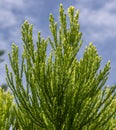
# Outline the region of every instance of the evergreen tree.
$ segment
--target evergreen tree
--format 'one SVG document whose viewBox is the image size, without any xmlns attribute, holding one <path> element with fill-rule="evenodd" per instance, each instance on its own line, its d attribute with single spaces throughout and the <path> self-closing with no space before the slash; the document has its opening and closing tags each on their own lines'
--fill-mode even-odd
<svg viewBox="0 0 116 130">
<path fill-rule="evenodd" d="M 15 113 L 13 111 L 14 104 L 13 103 L 13 97 L 10 93 L 9 91 L 5 92 L 4 91 L 1 87 L 0 90 L 0 130 L 9 130 L 12 125 L 13 125 L 14 121 L 14 117 Z"/>
<path fill-rule="evenodd" d="M 7 86 L 6 84 L 2 84 L 0 87 L 0 130 L 9 130 L 10 128 L 13 124 L 14 118 L 14 114 L 16 113 L 13 113 L 13 108 L 14 106 L 13 101 L 13 97 L 10 93 L 9 91 L 5 92 L 7 90 Z M 0 50 L 0 56 L 1 56 L 5 53 L 4 50 Z M 4 61 L 3 59 L 0 59 L 0 63 Z"/>
<path fill-rule="evenodd" d="M 8 87 L 7 86 L 6 84 L 2 84 L 1 86 L 3 90 L 4 89 L 6 91 Z M 5 53 L 4 50 L 0 50 L 0 56 L 1 56 Z M 0 59 L 0 63 L 4 61 L 3 59 Z"/>
<path fill-rule="evenodd" d="M 50 29 L 53 37 L 47 39 L 41 38 L 41 35 L 39 31 L 36 44 L 33 43 L 33 38 L 32 34 L 33 26 L 26 21 L 24 23 L 22 27 L 22 32 L 23 48 L 21 66 L 19 63 L 18 51 L 18 47 L 14 43 L 12 46 L 12 52 L 9 56 L 12 70 L 10 73 L 8 66 L 6 65 L 7 82 L 15 98 L 17 106 L 15 109 L 16 115 L 20 129 L 27 130 L 27 129 L 38 130 L 116 130 L 116 86 L 106 86 L 105 84 L 108 78 L 110 67 L 110 62 L 107 63 L 102 70 L 100 70 L 101 58 L 98 54 L 95 46 L 91 43 L 86 47 L 82 59 L 77 59 L 78 53 L 82 44 L 82 42 L 79 21 L 79 10 L 75 11 L 74 7 L 72 6 L 68 8 L 69 27 L 67 24 L 67 17 L 65 13 L 62 5 L 60 5 L 59 14 L 60 12 L 60 28 L 56 23 L 52 14 L 51 13 L 49 18 L 50 24 Z M 48 57 L 46 53 L 49 42 L 51 46 L 51 51 Z"/>
<path fill-rule="evenodd" d="M 2 50 L 0 50 L 0 55 L 1 57 L 4 53 L 4 51 Z M 0 62 L 4 61 L 2 60 L 4 59 L 0 59 Z"/>
</svg>

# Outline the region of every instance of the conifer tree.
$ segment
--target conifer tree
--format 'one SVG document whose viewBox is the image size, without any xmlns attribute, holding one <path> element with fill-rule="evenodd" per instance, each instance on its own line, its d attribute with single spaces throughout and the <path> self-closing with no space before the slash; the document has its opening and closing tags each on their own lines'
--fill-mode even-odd
<svg viewBox="0 0 116 130">
<path fill-rule="evenodd" d="M 1 86 L 3 90 L 4 89 L 6 91 L 8 87 L 7 86 L 6 84 L 2 84 Z M 6 52 L 4 50 L 0 50 L 0 57 Z M 4 61 L 4 60 L 0 58 L 0 63 Z"/>
<path fill-rule="evenodd" d="M 12 125 L 13 125 L 14 121 L 14 117 L 15 113 L 13 111 L 14 104 L 13 101 L 13 97 L 10 93 L 9 91 L 5 92 L 4 91 L 1 87 L 0 90 L 0 130 L 9 130 Z"/>
<path fill-rule="evenodd" d="M 49 18 L 50 24 L 50 30 L 53 37 L 46 39 L 42 38 L 39 31 L 36 44 L 34 44 L 33 39 L 33 26 L 26 21 L 25 21 L 22 27 L 23 53 L 22 51 L 21 65 L 19 62 L 19 58 L 18 54 L 19 48 L 14 43 L 12 46 L 12 52 L 9 56 L 12 70 L 10 73 L 8 66 L 6 65 L 7 82 L 15 98 L 16 103 L 18 109 L 15 109 L 17 119 L 21 129 L 25 130 L 29 129 L 36 130 L 116 130 L 116 85 L 110 86 L 106 86 L 106 81 L 107 81 L 110 68 L 110 61 L 105 65 L 103 69 L 100 69 L 100 65 L 102 60 L 97 51 L 96 47 L 91 43 L 86 47 L 82 58 L 77 59 L 78 53 L 82 44 L 82 34 L 79 29 L 80 29 L 79 20 L 79 10 L 75 11 L 74 7 L 70 6 L 68 9 L 69 26 L 68 27 L 67 17 L 61 4 L 59 9 L 60 19 L 60 26 L 56 23 L 52 14 L 51 13 Z M 51 45 L 51 51 L 49 57 L 46 52 L 49 44 Z"/>
<path fill-rule="evenodd" d="M 1 57 L 4 53 L 4 51 L 2 50 L 0 50 L 0 55 Z M 2 60 L 4 59 L 0 59 L 0 62 L 4 61 Z"/>
</svg>

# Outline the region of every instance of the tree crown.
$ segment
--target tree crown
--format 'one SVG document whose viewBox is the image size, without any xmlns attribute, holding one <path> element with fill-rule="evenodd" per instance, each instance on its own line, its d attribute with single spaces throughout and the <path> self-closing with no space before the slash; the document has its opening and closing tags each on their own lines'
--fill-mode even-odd
<svg viewBox="0 0 116 130">
<path fill-rule="evenodd" d="M 85 130 L 87 129 L 92 130 L 94 129 L 99 130 L 103 130 L 116 128 L 114 124 L 115 120 L 116 108 L 113 104 L 115 104 L 115 98 L 116 94 L 115 92 L 116 86 L 107 87 L 105 84 L 108 78 L 110 67 L 110 61 L 104 66 L 103 70 L 100 70 L 101 57 L 98 55 L 96 47 L 91 43 L 87 46 L 81 59 L 77 59 L 77 55 L 80 48 L 82 44 L 82 34 L 79 29 L 80 29 L 79 20 L 79 10 L 75 11 L 74 7 L 70 6 L 68 10 L 69 26 L 67 28 L 67 16 L 64 12 L 64 9 L 62 5 L 60 5 L 59 13 L 60 15 L 60 25 L 59 29 L 56 23 L 52 14 L 51 13 L 49 18 L 50 24 L 50 29 L 53 37 L 47 39 L 41 38 L 41 35 L 39 31 L 36 44 L 33 43 L 33 38 L 32 34 L 33 26 L 26 21 L 24 23 L 22 27 L 22 36 L 23 44 L 22 61 L 20 66 L 19 62 L 18 51 L 18 47 L 14 43 L 12 46 L 12 52 L 9 56 L 10 61 L 12 69 L 10 73 L 7 65 L 6 67 L 7 81 L 11 89 L 16 101 L 17 105 L 20 109 L 16 110 L 18 120 L 22 128 L 25 129 L 29 128 L 30 121 L 33 124 L 31 129 L 64 130 L 70 129 L 71 130 Z M 46 52 L 49 42 L 52 49 L 48 58 Z M 23 81 L 25 78 L 25 84 Z M 23 113 L 19 115 L 18 113 Z"/>
</svg>

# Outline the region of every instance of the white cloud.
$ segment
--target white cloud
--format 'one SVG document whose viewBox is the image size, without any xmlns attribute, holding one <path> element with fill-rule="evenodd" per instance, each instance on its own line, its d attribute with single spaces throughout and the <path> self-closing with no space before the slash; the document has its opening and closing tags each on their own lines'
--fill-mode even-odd
<svg viewBox="0 0 116 130">
<path fill-rule="evenodd" d="M 2 50 L 6 49 L 7 46 L 6 41 L 4 38 L 4 35 L 2 34 L 0 34 L 0 50 L 4 49 Z"/>
<path fill-rule="evenodd" d="M 0 7 L 10 9 L 14 7 L 17 8 L 15 7 L 19 8 L 23 7 L 25 4 L 24 0 L 1 0 L 0 3 Z"/>
<path fill-rule="evenodd" d="M 86 31 L 89 33 L 89 37 L 93 38 L 92 39 L 96 38 L 94 39 L 104 40 L 110 37 L 112 37 L 116 36 L 116 1 L 114 0 L 111 2 L 104 2 L 104 4 L 101 8 L 95 9 L 89 7 L 88 9 L 87 6 L 88 5 L 83 4 L 85 5 L 80 5 L 80 21 L 81 25 L 85 27 Z M 114 12 L 115 10 L 115 14 Z M 78 5 L 77 6 L 78 8 Z"/>
<path fill-rule="evenodd" d="M 19 5 L 23 4 L 23 0 L 14 0 L 16 1 L 12 0 L 3 0 L 6 2 L 10 4 L 16 5 L 20 6 Z"/>
<path fill-rule="evenodd" d="M 1 28 L 5 28 L 15 25 L 17 22 L 16 15 L 14 11 L 12 9 L 16 8 L 17 9 L 21 9 L 25 7 L 25 3 L 24 0 L 0 0 L 0 17 L 1 15 L 0 22 Z"/>
<path fill-rule="evenodd" d="M 0 17 L 1 15 L 0 21 L 0 25 L 2 25 L 1 28 L 4 28 L 9 27 L 16 24 L 16 19 L 14 15 L 11 11 L 7 10 L 0 10 Z"/>
<path fill-rule="evenodd" d="M 116 11 L 116 1 L 114 0 L 111 2 L 109 2 L 105 4 L 104 9 L 108 10 L 109 11 Z"/>
<path fill-rule="evenodd" d="M 31 21 L 36 21 L 36 18 L 30 14 L 34 11 L 33 10 L 29 10 L 34 7 L 35 7 L 34 9 L 35 11 L 36 7 L 39 12 L 43 7 L 44 3 L 45 2 L 38 0 L 39 4 L 39 8 L 38 9 L 35 5 L 37 4 L 32 0 L 29 1 L 25 0 L 0 0 L 0 17 L 1 15 L 0 22 L 1 28 L 4 28 L 11 27 L 19 23 L 20 20 L 21 22 L 21 18 L 24 18 L 31 19 Z M 18 18 L 17 14 L 19 15 L 20 19 Z M 24 11 L 24 15 L 23 13 Z M 22 12 L 22 16 L 21 14 Z"/>
<path fill-rule="evenodd" d="M 0 63 L 0 84 L 1 86 L 4 82 L 5 84 L 5 63 L 3 62 L 4 63 Z"/>
</svg>

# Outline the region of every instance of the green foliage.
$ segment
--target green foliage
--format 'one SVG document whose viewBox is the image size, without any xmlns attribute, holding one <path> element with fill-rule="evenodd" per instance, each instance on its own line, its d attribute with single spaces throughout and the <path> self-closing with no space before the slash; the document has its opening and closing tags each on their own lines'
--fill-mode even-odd
<svg viewBox="0 0 116 130">
<path fill-rule="evenodd" d="M 0 130 L 9 130 L 9 129 L 13 123 L 14 114 L 13 113 L 13 105 L 14 107 L 13 100 L 13 96 L 9 93 L 11 92 L 4 92 L 4 91 L 0 86 Z"/>
<path fill-rule="evenodd" d="M 1 57 L 4 53 L 4 51 L 2 50 L 0 50 L 0 55 Z M 0 59 L 0 63 L 1 62 L 4 60 Z"/>
<path fill-rule="evenodd" d="M 5 90 L 3 91 L 7 91 L 8 87 L 6 84 L 2 84 L 1 87 L 3 89 Z"/>
<path fill-rule="evenodd" d="M 17 106 L 16 112 L 16 116 L 21 129 L 25 130 L 29 129 L 36 130 L 36 129 L 43 130 L 106 130 L 111 130 L 116 129 L 116 94 L 115 92 L 116 86 L 111 86 L 109 87 L 105 85 L 106 81 L 107 81 L 110 68 L 110 61 L 104 66 L 103 70 L 100 70 L 101 57 L 98 54 L 95 46 L 91 43 L 87 46 L 83 55 L 83 58 L 77 59 L 78 52 L 82 44 L 82 40 L 81 38 L 82 34 L 79 30 L 80 26 L 78 21 L 79 15 L 79 11 L 75 11 L 73 6 L 69 7 L 68 12 L 69 23 L 69 27 L 67 27 L 67 17 L 65 13 L 62 5 L 60 5 L 59 14 L 60 12 L 60 27 L 58 28 L 57 24 L 54 20 L 52 13 L 49 18 L 50 24 L 50 29 L 53 37 L 46 39 L 42 38 L 39 31 L 36 46 L 33 42 L 33 38 L 32 34 L 33 26 L 26 21 L 24 23 L 22 27 L 22 37 L 23 43 L 22 61 L 20 66 L 19 61 L 18 52 L 18 48 L 14 43 L 12 46 L 12 52 L 9 56 L 12 72 L 9 72 L 8 66 L 6 66 L 7 82 L 15 98 Z M 46 55 L 46 50 L 50 42 L 51 47 L 51 51 L 49 56 Z"/>
<path fill-rule="evenodd" d="M 35 127 L 31 121 L 30 123 L 30 121 L 27 116 L 28 115 L 23 115 L 26 113 L 22 113 L 20 112 L 18 107 L 16 107 L 16 105 L 13 101 L 14 98 L 13 95 L 11 95 L 9 91 L 5 92 L 4 89 L 3 90 L 0 86 L 0 130 L 8 130 L 12 128 L 12 130 L 22 130 L 27 129 L 25 130 L 33 129 L 37 130 L 35 129 L 39 127 Z M 21 122 L 26 123 L 27 126 L 28 127 L 22 128 L 24 127 L 20 125 L 20 123 Z M 22 116 L 22 121 L 21 119 L 19 123 L 18 117 L 20 116 L 20 120 L 21 118 Z M 18 115 L 16 113 L 17 111 Z M 26 120 L 26 122 L 24 121 Z M 24 119 L 25 117 L 25 120 Z"/>
<path fill-rule="evenodd" d="M 7 85 L 6 84 L 2 84 L 1 87 L 3 89 L 6 91 L 7 89 Z M 4 50 L 0 50 L 0 56 L 1 56 L 6 52 Z M 0 58 L 0 63 L 4 61 L 4 60 Z"/>
<path fill-rule="evenodd" d="M 0 55 L 1 57 L 4 53 L 4 51 L 2 50 L 0 50 Z"/>
</svg>

